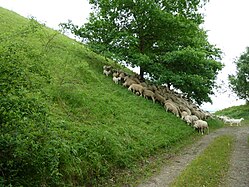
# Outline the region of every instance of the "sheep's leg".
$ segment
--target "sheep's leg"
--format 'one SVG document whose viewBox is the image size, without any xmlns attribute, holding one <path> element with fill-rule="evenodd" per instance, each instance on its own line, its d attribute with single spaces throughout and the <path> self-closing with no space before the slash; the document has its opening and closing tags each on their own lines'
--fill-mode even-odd
<svg viewBox="0 0 249 187">
<path fill-rule="evenodd" d="M 151 99 L 152 97 L 153 103 L 155 103 L 155 99 L 152 95 Z"/>
</svg>

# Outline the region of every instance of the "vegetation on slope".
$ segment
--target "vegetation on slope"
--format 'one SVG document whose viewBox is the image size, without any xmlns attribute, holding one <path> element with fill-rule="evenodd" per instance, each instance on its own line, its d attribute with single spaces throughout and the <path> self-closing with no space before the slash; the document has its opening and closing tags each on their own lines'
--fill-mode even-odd
<svg viewBox="0 0 249 187">
<path fill-rule="evenodd" d="M 106 185 L 107 180 L 113 178 L 112 174 L 119 170 L 135 168 L 140 161 L 158 153 L 158 151 L 165 151 L 196 134 L 193 129 L 172 114 L 168 113 L 159 105 L 130 93 L 127 89 L 113 84 L 112 80 L 102 74 L 102 67 L 106 63 L 118 68 L 118 65 L 95 54 L 77 42 L 39 24 L 33 19 L 28 20 L 10 11 L 0 8 L 0 23 L 1 27 L 0 42 L 0 137 L 0 184 L 6 186 L 10 185 L 17 186 L 73 186 Z M 211 126 L 217 126 L 214 121 Z"/>
</svg>

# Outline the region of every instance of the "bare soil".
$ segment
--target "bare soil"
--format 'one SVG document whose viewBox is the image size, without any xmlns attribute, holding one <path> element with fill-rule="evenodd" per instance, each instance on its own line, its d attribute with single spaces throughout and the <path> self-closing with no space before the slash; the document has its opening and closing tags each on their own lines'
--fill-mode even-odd
<svg viewBox="0 0 249 187">
<path fill-rule="evenodd" d="M 230 168 L 226 177 L 222 182 L 221 187 L 249 187 L 249 147 L 248 143 L 249 131 L 249 126 L 241 127 L 236 127 L 227 127 L 217 130 L 213 132 L 208 135 L 204 135 L 202 139 L 192 145 L 192 146 L 185 149 L 177 156 L 171 158 L 170 164 L 165 165 L 161 170 L 159 174 L 157 174 L 137 187 L 167 187 L 186 167 L 193 160 L 204 151 L 205 148 L 217 137 L 223 135 L 231 135 L 235 137 L 235 143 L 230 163 Z"/>
</svg>

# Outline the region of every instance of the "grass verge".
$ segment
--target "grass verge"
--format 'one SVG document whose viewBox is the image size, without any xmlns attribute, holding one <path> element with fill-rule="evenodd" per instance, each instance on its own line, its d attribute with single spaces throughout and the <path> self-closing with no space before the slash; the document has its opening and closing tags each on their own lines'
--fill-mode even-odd
<svg viewBox="0 0 249 187">
<path fill-rule="evenodd" d="M 214 142 L 209 145 L 200 156 L 195 159 L 182 173 L 170 186 L 173 187 L 203 187 L 201 186 L 209 187 L 218 186 L 224 176 L 227 172 L 229 167 L 229 161 L 233 146 L 233 137 L 225 135 L 219 137 L 214 140 Z"/>
</svg>

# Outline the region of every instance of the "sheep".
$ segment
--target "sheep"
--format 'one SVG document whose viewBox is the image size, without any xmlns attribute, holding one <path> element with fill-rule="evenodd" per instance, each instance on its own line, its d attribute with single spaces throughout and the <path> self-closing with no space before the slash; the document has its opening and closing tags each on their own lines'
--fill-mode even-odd
<svg viewBox="0 0 249 187">
<path fill-rule="evenodd" d="M 216 116 L 219 117 L 217 118 L 221 120 L 225 123 L 230 123 L 230 118 L 226 116 Z"/>
<path fill-rule="evenodd" d="M 113 72 L 113 77 L 119 77 L 119 73 L 117 72 Z"/>
<path fill-rule="evenodd" d="M 193 115 L 186 115 L 183 119 L 186 123 L 187 121 L 187 124 L 191 125 L 190 124 L 194 125 L 194 122 L 198 120 L 199 120 L 197 116 Z"/>
<path fill-rule="evenodd" d="M 169 111 L 178 117 L 181 117 L 179 115 L 179 111 L 177 107 L 174 103 L 167 101 L 166 101 L 164 105 L 164 107 L 167 113 Z"/>
<path fill-rule="evenodd" d="M 119 77 L 113 76 L 113 80 L 115 84 L 119 84 L 118 83 L 121 79 L 121 77 Z"/>
<path fill-rule="evenodd" d="M 221 120 L 225 123 L 231 124 L 231 119 L 229 117 L 225 117 Z"/>
<path fill-rule="evenodd" d="M 135 92 L 135 93 L 138 92 L 141 97 L 143 95 L 144 87 L 142 85 L 138 84 L 133 84 L 129 86 L 128 90 Z"/>
<path fill-rule="evenodd" d="M 138 84 L 133 80 L 131 79 L 126 77 L 125 79 L 125 83 L 124 81 L 123 86 L 128 87 L 132 85 L 133 84 Z"/>
<path fill-rule="evenodd" d="M 181 112 L 181 119 L 184 119 L 185 116 L 189 115 L 186 111 L 182 111 L 184 112 Z"/>
<path fill-rule="evenodd" d="M 109 73 L 110 75 L 112 71 L 112 67 L 110 66 L 109 66 L 104 65 L 103 68 L 103 74 L 107 76 L 109 76 Z"/>
<path fill-rule="evenodd" d="M 191 111 L 185 106 L 181 104 L 180 103 L 179 108 L 182 112 L 184 111 L 188 113 L 188 115 L 191 115 Z"/>
<path fill-rule="evenodd" d="M 104 75 L 109 76 L 110 73 L 111 75 L 111 70 L 109 70 L 109 71 L 104 69 L 103 72 Z"/>
<path fill-rule="evenodd" d="M 234 124 L 237 124 L 238 127 L 240 125 L 241 127 L 241 123 L 244 119 L 245 118 L 241 118 L 239 119 L 231 119 L 229 120 L 231 127 L 233 123 Z"/>
<path fill-rule="evenodd" d="M 202 112 L 198 110 L 192 110 L 192 114 L 196 115 L 199 119 L 205 119 L 205 114 Z"/>
<path fill-rule="evenodd" d="M 159 102 L 160 104 L 164 105 L 164 104 L 166 101 L 166 99 L 156 91 L 155 94 L 155 100 Z"/>
<path fill-rule="evenodd" d="M 207 129 L 207 134 L 209 134 L 209 130 L 208 123 L 206 121 L 200 120 L 198 120 L 194 122 L 194 128 L 198 130 L 198 132 L 201 132 L 203 136 L 204 133 L 204 130 Z"/>
<path fill-rule="evenodd" d="M 189 125 L 192 124 L 192 120 L 190 115 L 185 115 L 187 116 L 184 116 L 183 120 Z"/>
<path fill-rule="evenodd" d="M 147 98 L 151 98 L 153 101 L 154 104 L 155 102 L 155 96 L 154 92 L 150 91 L 152 90 L 144 89 L 143 94 L 144 98 L 149 99 Z"/>
</svg>

